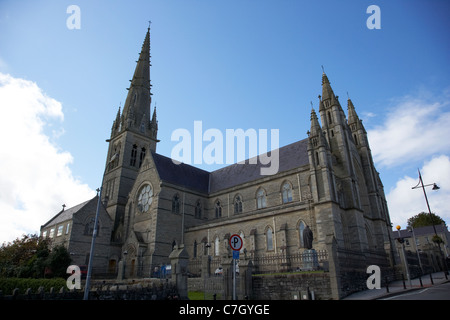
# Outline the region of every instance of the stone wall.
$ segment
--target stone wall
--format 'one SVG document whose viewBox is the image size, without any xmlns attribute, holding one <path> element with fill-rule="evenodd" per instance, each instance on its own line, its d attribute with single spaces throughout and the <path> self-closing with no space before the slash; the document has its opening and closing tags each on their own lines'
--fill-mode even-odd
<svg viewBox="0 0 450 320">
<path fill-rule="evenodd" d="M 316 273 L 285 274 L 275 275 L 269 275 L 253 276 L 253 299 L 262 300 L 284 300 L 303 299 L 308 298 L 308 291 L 310 299 L 312 293 L 315 300 L 327 300 L 332 298 L 329 273 L 323 272 L 318 272 Z"/>
<path fill-rule="evenodd" d="M 101 282 L 93 283 L 89 296 L 89 300 L 156 300 L 179 299 L 176 286 L 171 282 L 155 279 L 149 279 L 149 281 L 141 281 L 137 283 L 123 283 Z M 24 292 L 20 292 L 16 287 L 11 294 L 0 291 L 0 300 L 82 300 L 84 295 L 83 288 L 79 290 L 70 290 L 69 292 L 65 286 L 59 289 L 52 288 L 46 293 L 41 286 L 36 292 L 32 292 L 30 288 Z"/>
</svg>

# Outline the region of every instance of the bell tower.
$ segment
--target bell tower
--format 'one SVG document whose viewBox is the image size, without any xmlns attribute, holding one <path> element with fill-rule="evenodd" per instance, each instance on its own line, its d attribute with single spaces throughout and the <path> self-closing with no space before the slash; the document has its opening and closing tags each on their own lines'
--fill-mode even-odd
<svg viewBox="0 0 450 320">
<path fill-rule="evenodd" d="M 110 216 L 114 221 L 114 227 L 111 241 L 118 243 L 122 242 L 125 211 L 128 195 L 132 188 L 144 159 L 147 153 L 156 151 L 158 125 L 156 118 L 156 108 L 154 108 L 152 119 L 150 119 L 151 107 L 150 56 L 150 28 L 148 28 L 131 83 L 128 92 L 123 109 L 119 108 L 112 126 L 108 150 L 105 173 L 103 178 L 102 199 Z"/>
</svg>

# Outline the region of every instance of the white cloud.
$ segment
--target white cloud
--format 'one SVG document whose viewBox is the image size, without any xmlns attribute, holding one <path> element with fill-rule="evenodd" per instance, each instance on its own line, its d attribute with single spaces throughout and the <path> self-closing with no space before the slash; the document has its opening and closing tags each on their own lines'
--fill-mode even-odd
<svg viewBox="0 0 450 320">
<path fill-rule="evenodd" d="M 394 226 L 399 225 L 406 227 L 407 219 L 421 212 L 428 212 L 424 195 L 421 189 L 410 189 L 419 182 L 418 171 L 408 173 L 401 177 L 396 177 L 397 172 L 405 172 L 405 168 L 414 166 L 421 167 L 422 176 L 425 184 L 436 183 L 442 188 L 437 191 L 432 191 L 430 187 L 426 188 L 431 210 L 442 218 L 448 223 L 450 222 L 450 209 L 446 203 L 450 197 L 450 126 L 449 91 L 443 91 L 442 95 L 433 95 L 428 91 L 419 89 L 415 96 L 406 96 L 399 99 L 395 99 L 384 122 L 368 131 L 372 154 L 378 169 L 385 172 L 386 177 L 397 179 L 395 183 L 386 194 L 391 220 Z"/>
<path fill-rule="evenodd" d="M 448 109 L 449 104 L 435 101 L 429 101 L 429 99 L 409 97 L 408 96 L 401 99 L 393 106 L 386 120 L 382 125 L 368 131 L 368 134 L 374 160 L 378 165 L 389 167 L 401 165 L 408 162 L 425 159 L 436 154 L 443 154 L 450 151 L 450 113 Z"/>
<path fill-rule="evenodd" d="M 386 195 L 391 221 L 394 226 L 400 225 L 405 229 L 407 219 L 421 212 L 428 212 L 425 197 L 422 189 L 411 189 L 419 183 L 419 178 L 418 173 L 415 177 L 406 176 L 398 180 L 394 188 Z M 420 169 L 423 181 L 425 185 L 435 183 L 441 188 L 434 192 L 430 186 L 425 188 L 431 211 L 439 216 L 448 223 L 450 220 L 450 208 L 448 204 L 450 197 L 450 157 L 446 155 L 440 155 L 432 159 L 424 164 L 423 168 Z"/>
<path fill-rule="evenodd" d="M 39 231 L 40 226 L 46 222 L 60 210 L 63 202 L 69 207 L 73 206 L 96 195 L 87 185 L 74 178 L 69 166 L 73 161 L 73 157 L 69 152 L 63 151 L 44 132 L 46 125 L 50 125 L 53 121 L 62 122 L 64 118 L 61 103 L 47 96 L 34 82 L 16 78 L 0 73 L 0 105 L 2 117 L 2 123 L 0 127 L 1 144 L 0 153 L 0 243 L 13 240 L 25 233 L 34 233 Z M 55 132 L 63 132 L 62 128 Z"/>
</svg>

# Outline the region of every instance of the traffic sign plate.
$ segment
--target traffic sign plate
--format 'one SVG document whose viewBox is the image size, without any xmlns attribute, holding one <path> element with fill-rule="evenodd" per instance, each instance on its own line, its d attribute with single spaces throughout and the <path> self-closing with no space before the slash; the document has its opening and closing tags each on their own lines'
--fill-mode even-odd
<svg viewBox="0 0 450 320">
<path fill-rule="evenodd" d="M 232 250 L 237 251 L 238 251 L 242 248 L 243 244 L 242 238 L 238 235 L 236 233 L 229 238 L 229 244 Z"/>
<path fill-rule="evenodd" d="M 233 254 L 233 259 L 239 260 L 239 251 L 235 251 L 234 249 Z"/>
</svg>

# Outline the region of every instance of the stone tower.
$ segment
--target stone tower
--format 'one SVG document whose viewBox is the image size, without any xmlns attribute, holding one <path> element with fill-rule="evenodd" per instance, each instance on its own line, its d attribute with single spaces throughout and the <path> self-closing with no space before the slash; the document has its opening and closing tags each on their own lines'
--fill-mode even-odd
<svg viewBox="0 0 450 320">
<path fill-rule="evenodd" d="M 365 129 L 355 110 L 352 101 L 348 98 L 348 119 L 347 119 L 337 96 L 333 92 L 327 75 L 322 73 L 322 93 L 320 97 L 319 108 L 322 128 L 312 120 L 310 139 L 310 157 L 319 157 L 309 161 L 314 164 L 316 175 L 319 169 L 323 172 L 325 165 L 330 167 L 331 177 L 329 200 L 337 203 L 341 209 L 340 219 L 335 219 L 342 229 L 339 233 L 334 230 L 338 243 L 343 240 L 343 245 L 348 249 L 359 250 L 363 252 L 372 247 L 384 248 L 389 241 L 386 225 L 390 225 L 390 221 L 382 184 L 374 165 Z M 330 158 L 326 162 L 325 154 L 329 154 Z M 326 175 L 322 174 L 324 184 Z M 316 141 L 316 146 L 311 145 Z"/>
<path fill-rule="evenodd" d="M 150 28 L 148 28 L 131 83 L 122 112 L 119 107 L 116 117 L 113 123 L 109 143 L 103 185 L 102 199 L 110 216 L 115 221 L 111 240 L 119 243 L 123 241 L 123 231 L 125 207 L 130 192 L 146 154 L 152 151 L 156 151 L 158 125 L 156 118 L 156 108 L 154 109 L 152 118 L 150 120 L 151 93 L 150 70 Z"/>
</svg>

